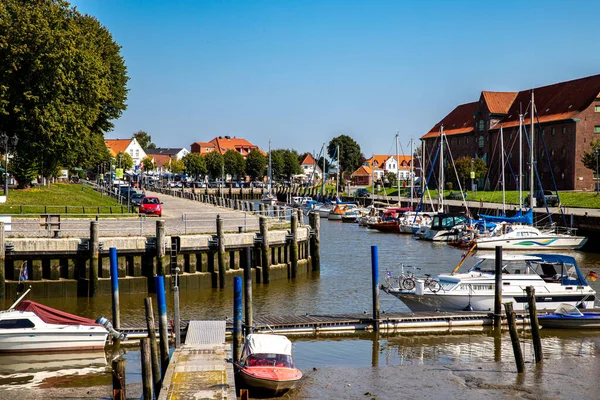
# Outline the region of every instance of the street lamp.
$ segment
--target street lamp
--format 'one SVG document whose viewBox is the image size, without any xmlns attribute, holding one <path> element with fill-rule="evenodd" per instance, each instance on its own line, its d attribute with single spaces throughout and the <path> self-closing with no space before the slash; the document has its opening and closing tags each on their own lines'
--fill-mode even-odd
<svg viewBox="0 0 600 400">
<path fill-rule="evenodd" d="M 599 193 L 600 187 L 598 183 L 599 174 L 598 163 L 598 159 L 599 149 L 597 148 L 595 149 L 596 159 L 596 176 L 594 181 L 597 194 Z"/>
<path fill-rule="evenodd" d="M 8 192 L 8 155 L 10 150 L 15 150 L 18 142 L 18 138 L 16 134 L 11 138 L 5 133 L 0 134 L 0 140 L 3 144 L 5 152 L 5 178 L 4 195 L 7 196 Z"/>
</svg>

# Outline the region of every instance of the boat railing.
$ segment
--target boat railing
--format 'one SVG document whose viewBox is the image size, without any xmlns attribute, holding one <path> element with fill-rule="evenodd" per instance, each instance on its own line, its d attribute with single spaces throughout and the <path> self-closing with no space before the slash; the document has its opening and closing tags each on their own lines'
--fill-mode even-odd
<svg viewBox="0 0 600 400">
<path fill-rule="evenodd" d="M 569 235 L 576 235 L 577 229 L 578 228 L 560 226 L 555 223 L 551 223 L 553 224 L 547 224 L 537 228 L 544 233 L 562 234 Z"/>
</svg>

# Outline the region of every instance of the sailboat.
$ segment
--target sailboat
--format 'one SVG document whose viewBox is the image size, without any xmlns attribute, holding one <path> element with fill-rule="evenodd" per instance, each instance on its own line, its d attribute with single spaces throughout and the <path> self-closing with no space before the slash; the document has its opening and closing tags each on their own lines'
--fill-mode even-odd
<svg viewBox="0 0 600 400">
<path fill-rule="evenodd" d="M 269 175 L 267 188 L 267 192 L 262 195 L 261 201 L 263 204 L 272 205 L 277 205 L 277 198 L 272 192 L 272 175 L 271 152 L 271 142 L 269 138 L 269 158 L 268 173 Z"/>
<path fill-rule="evenodd" d="M 533 168 L 530 174 L 530 183 L 529 210 L 525 213 L 520 212 L 514 217 L 497 217 L 481 215 L 483 221 L 501 222 L 490 236 L 476 238 L 477 249 L 488 250 L 493 249 L 497 246 L 502 246 L 506 250 L 566 250 L 579 249 L 584 246 L 587 241 L 587 237 L 575 236 L 569 230 L 565 233 L 558 233 L 554 228 L 543 230 L 533 226 L 533 210 L 535 206 L 534 185 L 534 173 Z M 534 95 L 532 91 L 531 108 L 531 148 L 534 149 L 534 120 L 535 110 Z M 522 205 L 522 160 L 520 160 L 519 194 L 520 208 Z M 520 115 L 519 140 L 521 139 L 524 116 Z M 535 166 L 534 157 L 535 151 L 530 151 L 531 156 L 530 165 Z M 526 221 L 516 220 L 520 216 L 528 217 Z M 522 141 L 520 147 L 522 155 Z M 504 186 L 503 188 L 503 200 L 504 198 Z"/>
</svg>

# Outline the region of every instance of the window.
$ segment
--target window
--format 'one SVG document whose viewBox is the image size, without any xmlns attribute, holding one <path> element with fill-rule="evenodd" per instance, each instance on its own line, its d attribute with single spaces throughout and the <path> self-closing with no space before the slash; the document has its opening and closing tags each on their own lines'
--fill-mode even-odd
<svg viewBox="0 0 600 400">
<path fill-rule="evenodd" d="M 595 112 L 600 112 L 600 105 L 595 105 Z"/>
<path fill-rule="evenodd" d="M 485 144 L 485 140 L 483 136 L 480 136 L 479 139 L 479 148 L 483 148 Z"/>
<path fill-rule="evenodd" d="M 479 131 L 483 131 L 484 129 L 484 122 L 485 121 L 481 120 L 479 122 Z"/>
<path fill-rule="evenodd" d="M 567 128 L 565 127 L 562 128 L 562 133 L 565 134 L 567 133 Z"/>
<path fill-rule="evenodd" d="M 594 133 L 600 133 L 600 126 L 594 126 Z"/>
<path fill-rule="evenodd" d="M 469 144 L 469 138 L 466 138 L 466 144 Z"/>
<path fill-rule="evenodd" d="M 457 138 L 457 145 L 460 145 L 461 140 L 459 139 L 461 138 Z"/>
<path fill-rule="evenodd" d="M 556 132 L 555 128 L 552 128 L 551 132 L 553 137 L 554 135 L 555 137 Z"/>
<path fill-rule="evenodd" d="M 561 158 L 565 158 L 566 154 L 566 149 L 563 147 L 561 151 Z"/>
<path fill-rule="evenodd" d="M 32 322 L 28 319 L 6 319 L 8 320 L 4 320 L 0 321 L 0 329 L 14 329 L 31 328 L 35 327 L 34 323 Z"/>
</svg>

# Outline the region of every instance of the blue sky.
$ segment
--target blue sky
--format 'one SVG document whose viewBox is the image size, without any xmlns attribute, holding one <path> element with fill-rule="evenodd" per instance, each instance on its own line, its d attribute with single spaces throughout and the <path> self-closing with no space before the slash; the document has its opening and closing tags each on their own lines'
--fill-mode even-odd
<svg viewBox="0 0 600 400">
<path fill-rule="evenodd" d="M 270 136 L 273 148 L 292 148 L 301 153 L 319 151 L 323 143 L 343 133 L 358 141 L 365 156 L 395 152 L 394 136 L 398 130 L 401 144 L 406 153 L 410 137 L 418 139 L 457 105 L 477 100 L 481 90 L 516 91 L 600 73 L 600 55 L 596 30 L 600 1 L 413 1 L 165 1 L 81 0 L 72 2 L 80 11 L 94 16 L 109 29 L 121 47 L 130 78 L 128 108 L 106 138 L 127 138 L 140 129 L 149 133 L 158 147 L 189 147 L 191 143 L 225 135 L 242 137 L 266 150 Z"/>
</svg>

